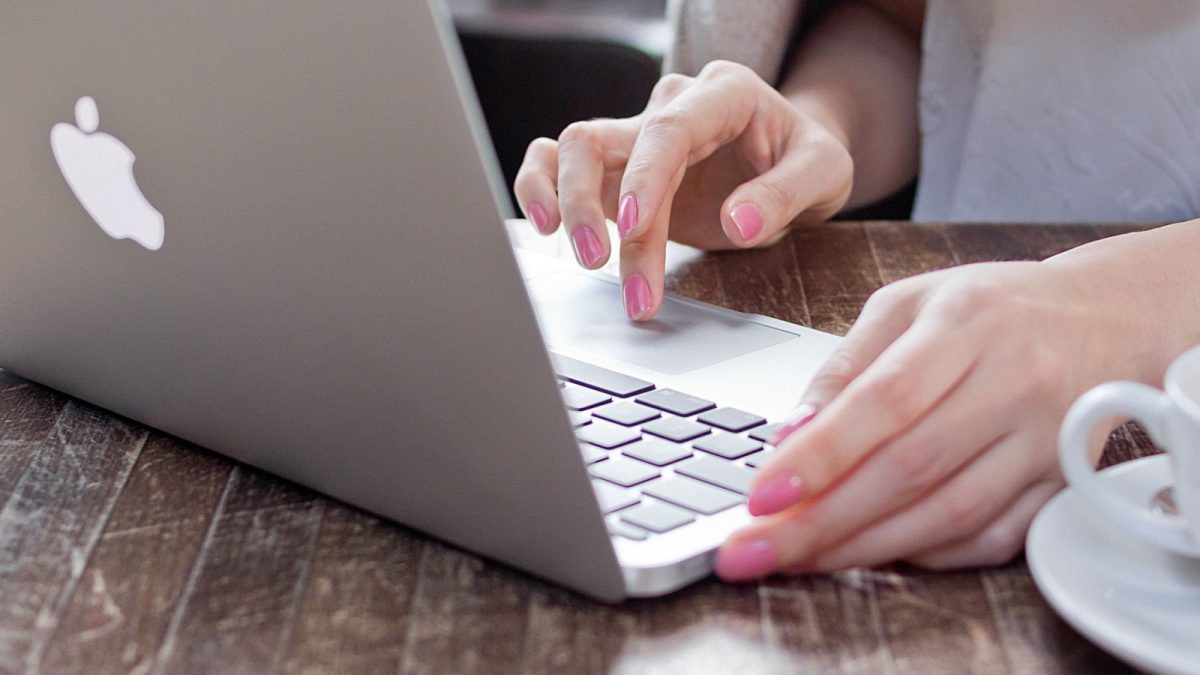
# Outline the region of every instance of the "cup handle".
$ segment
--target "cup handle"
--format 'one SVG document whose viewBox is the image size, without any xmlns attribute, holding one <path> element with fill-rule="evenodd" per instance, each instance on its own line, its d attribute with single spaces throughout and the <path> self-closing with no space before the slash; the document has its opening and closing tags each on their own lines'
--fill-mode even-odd
<svg viewBox="0 0 1200 675">
<path fill-rule="evenodd" d="M 1182 520 L 1150 511 L 1148 504 L 1134 504 L 1107 490 L 1098 478 L 1088 455 L 1088 443 L 1092 430 L 1101 420 L 1116 416 L 1131 416 L 1141 422 L 1157 445 L 1166 448 L 1168 421 L 1174 409 L 1169 397 L 1158 389 L 1134 382 L 1109 382 L 1093 388 L 1077 400 L 1068 411 L 1060 431 L 1059 444 L 1060 463 L 1068 483 L 1087 504 L 1106 518 L 1117 521 L 1131 529 L 1151 528 L 1164 529 L 1186 535 L 1186 527 Z"/>
</svg>

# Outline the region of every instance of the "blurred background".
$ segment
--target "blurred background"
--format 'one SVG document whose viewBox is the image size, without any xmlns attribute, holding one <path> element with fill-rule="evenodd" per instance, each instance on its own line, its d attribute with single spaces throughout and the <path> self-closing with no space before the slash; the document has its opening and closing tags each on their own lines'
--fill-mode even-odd
<svg viewBox="0 0 1200 675">
<path fill-rule="evenodd" d="M 540 136 L 555 137 L 571 122 L 598 117 L 625 117 L 640 113 L 660 75 L 662 60 L 672 37 L 666 18 L 666 0 L 446 0 L 455 22 L 511 196 L 511 185 L 529 142 Z M 840 215 L 838 219 L 907 219 L 912 210 L 913 186 L 880 204 Z"/>
<path fill-rule="evenodd" d="M 528 143 L 539 136 L 555 137 L 571 122 L 598 117 L 627 117 L 640 112 L 658 78 L 670 36 L 665 17 L 666 0 L 448 0 L 505 177 L 510 188 Z"/>
</svg>

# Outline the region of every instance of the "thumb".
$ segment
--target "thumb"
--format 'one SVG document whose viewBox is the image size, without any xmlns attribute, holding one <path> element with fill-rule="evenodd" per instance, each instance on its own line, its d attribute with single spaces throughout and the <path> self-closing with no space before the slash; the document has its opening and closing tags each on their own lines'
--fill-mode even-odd
<svg viewBox="0 0 1200 675">
<path fill-rule="evenodd" d="M 730 241 L 740 247 L 750 247 L 774 241 L 788 225 L 799 218 L 809 222 L 819 222 L 837 213 L 847 201 L 853 181 L 853 162 L 841 145 L 833 141 L 820 147 L 808 146 L 789 150 L 778 163 L 758 176 L 738 186 L 725 201 L 721 216 L 722 226 Z"/>
</svg>

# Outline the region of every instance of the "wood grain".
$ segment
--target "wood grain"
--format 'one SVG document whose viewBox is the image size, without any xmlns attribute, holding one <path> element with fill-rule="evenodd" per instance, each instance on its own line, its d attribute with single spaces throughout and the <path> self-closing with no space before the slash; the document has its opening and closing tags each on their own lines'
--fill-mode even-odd
<svg viewBox="0 0 1200 675">
<path fill-rule="evenodd" d="M 604 606 L 420 535 L 0 371 L 0 672 L 166 672 L 639 673 L 766 672 L 912 673 L 1115 672 L 1126 669 L 1066 626 L 1041 599 L 1022 561 L 993 569 L 934 574 L 902 566 L 729 585 L 709 579 L 665 598 Z M 766 250 L 683 256 L 671 268 L 667 286 L 679 294 L 843 334 L 871 294 L 884 283 L 962 263 L 1042 258 L 1093 239 L 1136 229 L 1116 226 L 916 225 L 909 223 L 837 223 L 796 229 L 779 245 Z M 1103 459 L 1108 465 L 1154 451 L 1143 430 L 1129 424 L 1116 431 Z"/>
</svg>

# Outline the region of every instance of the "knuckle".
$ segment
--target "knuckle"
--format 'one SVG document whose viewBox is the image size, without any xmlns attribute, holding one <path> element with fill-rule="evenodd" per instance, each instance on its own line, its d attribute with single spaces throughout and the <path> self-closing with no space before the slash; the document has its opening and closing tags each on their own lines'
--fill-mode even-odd
<svg viewBox="0 0 1200 675">
<path fill-rule="evenodd" d="M 906 280 L 902 280 L 882 287 L 873 292 L 868 298 L 863 308 L 863 313 L 870 312 L 882 312 L 891 311 L 906 304 L 913 296 L 913 285 Z"/>
<path fill-rule="evenodd" d="M 563 216 L 564 220 L 569 220 L 572 224 L 584 221 L 597 221 L 594 213 L 599 207 L 594 202 L 583 195 L 572 192 L 560 194 L 559 207 Z"/>
<path fill-rule="evenodd" d="M 1023 359 L 1022 376 L 1020 380 L 1020 393 L 1023 398 L 1041 398 L 1056 391 L 1061 386 L 1065 379 L 1067 369 L 1060 355 L 1053 350 L 1043 345 L 1035 343 L 1027 348 Z"/>
<path fill-rule="evenodd" d="M 753 70 L 746 66 L 738 63 L 726 60 L 719 59 L 708 62 L 702 69 L 699 74 L 700 79 L 706 80 L 756 77 Z"/>
<path fill-rule="evenodd" d="M 857 359 L 851 350 L 840 347 L 834 350 L 813 380 L 811 389 L 822 391 L 836 391 L 845 387 L 857 371 Z"/>
<path fill-rule="evenodd" d="M 642 133 L 653 138 L 670 138 L 676 135 L 685 125 L 687 121 L 686 117 L 681 111 L 674 107 L 667 107 L 650 114 L 643 124 Z"/>
<path fill-rule="evenodd" d="M 1002 285 L 991 280 L 975 279 L 968 279 L 948 286 L 938 299 L 938 308 L 944 317 L 953 322 L 962 323 L 979 317 L 994 318 L 1008 309 L 1011 298 L 1008 290 Z"/>
<path fill-rule="evenodd" d="M 1024 540 L 1023 533 L 1012 525 L 1005 522 L 998 522 L 987 528 L 979 535 L 977 542 L 978 556 L 977 563 L 981 565 L 992 566 L 1002 565 L 1011 561 L 1022 549 Z"/>
<path fill-rule="evenodd" d="M 561 146 L 568 146 L 581 143 L 588 144 L 594 143 L 595 135 L 595 130 L 590 122 L 575 122 L 568 125 L 560 134 L 558 141 Z"/>
<path fill-rule="evenodd" d="M 624 183 L 626 186 L 638 184 L 648 180 L 647 176 L 655 176 L 657 170 L 661 170 L 662 166 L 655 157 L 648 153 L 639 153 L 629 159 L 625 168 Z"/>
<path fill-rule="evenodd" d="M 907 490 L 918 492 L 931 485 L 941 478 L 944 454 L 934 444 L 918 439 L 904 439 L 893 445 L 886 455 L 886 460 L 892 469 L 890 473 L 898 478 L 900 484 Z"/>
<path fill-rule="evenodd" d="M 804 451 L 802 457 L 803 469 L 801 473 L 812 488 L 819 490 L 842 474 L 848 462 L 844 459 L 844 453 L 832 435 L 819 428 L 813 428 L 806 439 Z"/>
<path fill-rule="evenodd" d="M 530 142 L 526 152 L 526 158 L 530 158 L 542 156 L 553 153 L 557 146 L 557 142 L 552 139 L 545 137 L 539 137 Z"/>
<path fill-rule="evenodd" d="M 867 387 L 866 396 L 873 401 L 882 422 L 890 428 L 898 429 L 907 425 L 916 414 L 916 406 L 913 380 L 902 367 L 894 370 L 876 374 Z"/>
<path fill-rule="evenodd" d="M 943 531 L 953 533 L 968 533 L 974 530 L 974 526 L 982 511 L 980 491 L 957 490 L 945 493 L 935 501 Z"/>
<path fill-rule="evenodd" d="M 778 178 L 765 178 L 760 180 L 758 185 L 762 204 L 770 211 L 777 213 L 785 213 L 792 200 L 793 191 Z"/>
<path fill-rule="evenodd" d="M 531 171 L 523 166 L 518 172 L 513 181 L 513 189 L 518 198 L 526 196 L 533 190 L 535 180 Z"/>
<path fill-rule="evenodd" d="M 686 88 L 691 83 L 691 78 L 677 73 L 671 73 L 662 77 L 655 85 L 650 98 L 657 101 L 666 100 L 673 98 Z"/>
</svg>

